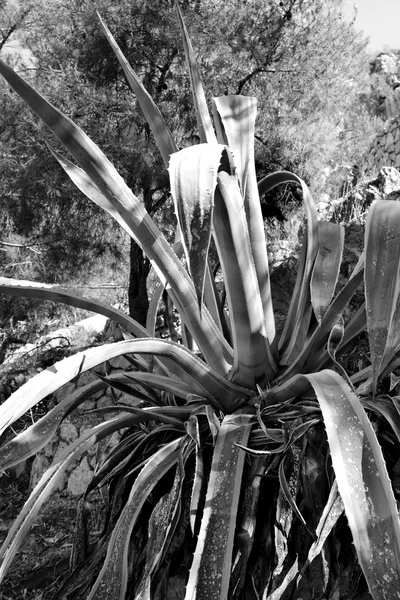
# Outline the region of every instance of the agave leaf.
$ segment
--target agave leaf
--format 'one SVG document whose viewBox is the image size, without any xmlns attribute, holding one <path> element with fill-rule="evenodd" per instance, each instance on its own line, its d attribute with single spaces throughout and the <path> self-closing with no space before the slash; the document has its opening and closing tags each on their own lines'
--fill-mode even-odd
<svg viewBox="0 0 400 600">
<path fill-rule="evenodd" d="M 63 419 L 73 410 L 83 402 L 94 394 L 107 387 L 105 383 L 101 381 L 96 381 L 85 385 L 66 397 L 57 405 L 29 427 L 17 435 L 7 443 L 0 447 L 0 470 L 5 470 L 27 459 L 37 453 L 49 443 Z"/>
<path fill-rule="evenodd" d="M 156 323 L 157 313 L 159 305 L 163 292 L 167 285 L 167 279 L 163 276 L 160 280 L 160 282 L 152 296 L 147 314 L 146 323 L 146 329 L 150 335 L 150 337 L 156 337 L 155 334 Z M 181 239 L 181 233 L 178 225 L 176 235 L 176 240 L 173 245 L 173 249 L 179 259 L 181 259 L 184 253 L 183 245 Z"/>
<path fill-rule="evenodd" d="M 135 237 L 133 231 L 122 217 L 114 205 L 100 190 L 94 183 L 92 178 L 82 169 L 63 156 L 48 144 L 47 145 L 50 151 L 71 180 L 80 191 L 96 204 L 111 214 L 123 229 L 124 228 L 131 237 Z"/>
<path fill-rule="evenodd" d="M 254 97 L 235 95 L 228 95 L 212 99 L 214 117 L 219 144 L 228 145 L 233 154 L 241 191 L 244 199 L 246 196 L 246 188 L 249 177 L 249 171 L 254 160 L 254 129 L 257 110 L 257 101 Z"/>
<path fill-rule="evenodd" d="M 399 442 L 400 442 L 400 417 L 399 410 L 396 406 L 396 402 L 395 398 L 386 395 L 377 397 L 372 401 L 366 399 L 362 401 L 363 407 L 374 412 L 385 419 L 389 423 Z"/>
<path fill-rule="evenodd" d="M 200 518 L 201 512 L 199 508 L 203 500 L 205 479 L 204 470 L 205 472 L 204 464 L 202 434 L 199 424 L 199 416 L 205 416 L 212 439 L 212 445 L 215 446 L 216 441 L 220 428 L 220 422 L 213 408 L 203 403 L 191 416 L 186 424 L 188 433 L 195 443 L 196 457 L 196 464 L 190 506 L 190 524 L 193 535 L 197 535 L 197 526 L 200 525 Z"/>
<path fill-rule="evenodd" d="M 227 380 L 182 345 L 166 340 L 152 339 L 150 340 L 134 340 L 130 343 L 135 345 L 129 346 L 130 352 L 138 354 L 153 354 L 157 356 L 165 357 L 166 363 L 174 374 L 180 378 L 183 382 L 192 387 L 193 393 L 197 393 L 194 388 L 202 391 L 200 395 L 208 397 L 211 401 L 223 407 L 232 406 L 238 407 L 244 403 L 244 399 L 254 394 L 251 390 L 240 386 Z"/>
<path fill-rule="evenodd" d="M 318 249 L 318 236 L 317 213 L 309 189 L 301 179 L 292 173 L 282 171 L 267 176 L 259 182 L 258 187 L 261 196 L 280 184 L 293 182 L 302 186 L 303 198 L 305 204 L 307 220 L 307 226 L 304 236 L 303 246 L 295 285 L 284 328 L 279 343 L 282 354 L 281 361 L 283 365 L 291 365 L 304 347 L 307 338 L 309 321 L 311 314 L 309 310 L 310 302 L 310 281 L 315 259 Z"/>
<path fill-rule="evenodd" d="M 0 60 L 0 72 L 11 86 L 59 139 L 90 178 L 94 187 L 99 189 L 102 194 L 114 208 L 131 232 L 134 238 L 146 254 L 161 278 L 166 278 L 172 289 L 175 303 L 180 310 L 182 318 L 208 362 L 221 373 L 227 373 L 230 367 L 225 358 L 227 350 L 226 342 L 206 310 L 201 318 L 194 286 L 184 267 L 167 241 L 150 217 L 145 208 L 128 187 L 116 170 L 101 151 L 79 127 L 48 102 L 6 64 Z"/>
<path fill-rule="evenodd" d="M 149 538 L 146 548 L 146 562 L 144 568 L 144 572 L 138 589 L 135 595 L 135 600 L 152 600 L 151 589 L 152 577 L 159 567 L 174 533 L 181 513 L 181 498 L 183 479 L 184 475 L 183 466 L 178 462 L 174 481 L 171 490 L 161 498 L 153 510 L 149 523 Z"/>
<path fill-rule="evenodd" d="M 367 322 L 372 368 L 372 392 L 375 393 L 377 384 L 389 338 L 389 333 L 393 328 L 398 329 L 400 318 L 400 311 L 395 311 L 399 295 L 400 283 L 400 204 L 396 201 L 374 201 L 368 213 L 365 237 L 365 289 Z M 395 348 L 391 347 L 389 351 L 393 352 Z M 391 337 L 392 342 L 397 336 Z M 396 314 L 396 322 L 393 322 Z"/>
<path fill-rule="evenodd" d="M 297 577 L 299 571 L 298 560 L 297 555 L 295 559 L 286 573 L 284 578 L 281 584 L 272 593 L 268 594 L 268 589 L 266 588 L 263 595 L 263 600 L 279 600 L 283 597 L 288 587 L 295 577 Z"/>
<path fill-rule="evenodd" d="M 334 327 L 329 337 L 327 347 L 327 351 L 337 371 L 355 392 L 353 385 L 344 368 L 336 359 L 336 353 L 337 349 L 341 342 L 343 338 L 344 332 L 344 328 L 342 323 L 337 323 Z"/>
<path fill-rule="evenodd" d="M 210 431 L 214 447 L 220 430 L 220 422 L 216 413 L 212 406 L 204 405 L 197 412 L 198 415 L 204 414 L 207 420 L 208 427 Z"/>
<path fill-rule="evenodd" d="M 9 397 L 0 407 L 0 436 L 8 426 L 14 422 L 28 410 L 48 395 L 52 393 L 66 383 L 76 378 L 84 372 L 104 362 L 121 354 L 121 348 L 128 351 L 129 345 L 133 342 L 119 342 L 101 347 L 91 348 L 66 358 L 59 362 L 44 370 L 28 381 Z"/>
<path fill-rule="evenodd" d="M 241 446 L 239 447 L 256 456 L 266 454 L 281 454 L 287 451 L 298 440 L 302 437 L 307 430 L 319 422 L 319 419 L 312 419 L 294 427 L 292 431 L 289 431 L 289 436 L 285 430 L 275 430 L 275 433 L 270 434 L 272 430 L 263 428 L 264 433 L 268 439 L 267 443 L 279 443 L 281 445 L 273 449 L 259 451 Z M 282 437 L 280 438 L 276 434 L 282 431 Z"/>
<path fill-rule="evenodd" d="M 323 349 L 328 340 L 331 330 L 340 319 L 343 311 L 363 281 L 363 269 L 361 268 L 350 279 L 332 302 L 326 312 L 319 327 L 314 332 L 303 349 L 294 361 L 283 373 L 276 381 L 282 383 L 289 381 L 297 374 L 301 372 L 315 372 L 323 359 L 325 363 L 329 356 Z M 362 316 L 356 323 L 357 327 L 362 325 Z"/>
<path fill-rule="evenodd" d="M 196 440 L 195 451 L 195 470 L 191 495 L 190 504 L 190 525 L 192 534 L 194 537 L 197 533 L 201 511 L 200 510 L 200 505 L 203 494 L 205 477 L 204 468 L 203 450 L 200 443 L 200 433 L 198 420 L 197 416 L 192 415 L 191 419 L 193 419 L 193 425 L 195 429 Z M 193 440 L 193 432 L 191 436 Z"/>
<path fill-rule="evenodd" d="M 260 494 L 261 481 L 266 469 L 266 461 L 265 457 L 259 457 L 253 461 L 247 475 L 243 483 L 243 497 L 241 503 L 241 509 L 238 517 L 237 530 L 235 544 L 235 552 L 230 583 L 230 599 L 234 600 L 238 600 L 243 597 L 243 588 L 246 583 L 246 576 L 249 557 L 253 547 L 256 528 L 256 521 L 257 507 Z"/>
<path fill-rule="evenodd" d="M 157 317 L 159 306 L 165 287 L 164 283 L 159 283 L 154 292 L 149 303 L 149 307 L 147 312 L 146 321 L 146 329 L 151 337 L 157 337 L 155 332 L 156 328 Z"/>
<path fill-rule="evenodd" d="M 246 444 L 249 437 L 254 418 L 253 414 L 232 414 L 226 416 L 223 420 L 214 450 L 211 470 L 201 526 L 186 589 L 185 600 L 198 600 L 204 598 L 211 600 L 226 600 L 228 596 L 229 581 L 232 565 L 233 545 L 237 512 L 244 464 L 244 453 L 236 444 Z"/>
<path fill-rule="evenodd" d="M 344 228 L 340 225 L 324 221 L 318 221 L 318 237 L 319 243 L 318 250 L 311 279 L 311 300 L 316 318 L 321 325 L 322 319 L 328 308 L 333 296 L 338 279 L 343 250 L 344 240 Z"/>
<path fill-rule="evenodd" d="M 185 383 L 167 376 L 155 374 L 156 373 L 139 373 L 141 372 L 131 373 L 127 372 L 126 375 L 129 379 L 133 379 L 134 381 L 143 382 L 155 389 L 166 391 L 183 399 L 188 395 L 193 392 L 193 387 Z M 204 394 L 205 390 L 201 388 Z"/>
<path fill-rule="evenodd" d="M 100 381 L 88 385 L 67 396 L 62 402 L 25 430 L 0 448 L 0 470 L 4 471 L 29 458 L 39 451 L 50 441 L 61 422 L 71 411 L 94 393 L 106 385 Z M 126 406 L 116 406 L 107 408 L 94 410 L 90 413 L 121 410 L 128 416 L 132 414 L 138 419 L 134 422 L 140 423 L 154 421 L 159 421 L 175 426 L 176 430 L 181 431 L 183 427 L 183 422 L 190 416 L 192 409 L 184 407 L 149 407 L 142 409 Z"/>
<path fill-rule="evenodd" d="M 101 486 L 107 485 L 121 473 L 122 475 L 119 479 L 122 481 L 128 475 L 144 466 L 143 459 L 143 454 L 152 444 L 160 447 L 160 438 L 165 433 L 169 434 L 173 432 L 178 436 L 182 436 L 182 430 L 177 431 L 170 425 L 161 425 L 150 431 L 137 431 L 124 440 L 120 442 L 108 455 L 105 460 L 95 472 L 93 478 L 86 488 L 85 495 L 87 497 L 89 493 L 101 484 Z M 127 466 L 131 467 L 130 473 L 127 475 Z"/>
<path fill-rule="evenodd" d="M 115 406 L 114 409 L 123 411 L 127 414 L 132 414 L 140 417 L 141 422 L 147 422 L 153 420 L 162 422 L 171 425 L 181 432 L 184 428 L 184 421 L 191 415 L 192 411 L 190 408 L 177 406 L 151 407 L 143 408 L 144 409 L 133 407 Z M 98 412 L 95 409 L 92 413 Z M 104 409 L 96 409 L 101 411 Z"/>
<path fill-rule="evenodd" d="M 299 473 L 301 461 L 301 446 L 299 442 L 291 445 L 290 449 L 293 456 L 293 467 L 290 473 L 289 482 L 286 478 L 284 467 L 287 460 L 281 461 L 278 472 L 278 475 L 281 488 L 283 494 L 286 499 L 287 504 L 293 512 L 299 519 L 312 536 L 315 537 L 315 533 L 311 531 L 306 522 L 297 505 L 296 501 Z M 288 537 L 293 517 L 286 514 L 284 518 L 288 521 L 284 530 L 286 540 Z M 280 518 L 277 520 L 282 524 Z M 287 506 L 285 511 L 286 513 L 288 508 Z M 280 566 L 283 567 L 283 561 Z M 285 558 L 286 555 L 281 557 Z"/>
<path fill-rule="evenodd" d="M 335 479 L 327 503 L 322 514 L 316 530 L 317 539 L 315 540 L 310 548 L 306 561 L 300 573 L 299 573 L 297 569 L 291 569 L 286 577 L 286 587 L 294 579 L 299 578 L 298 582 L 304 574 L 306 570 L 311 563 L 321 552 L 324 544 L 328 536 L 336 524 L 344 509 L 342 500 L 338 492 L 337 483 Z"/>
<path fill-rule="evenodd" d="M 97 373 L 95 375 L 108 386 L 130 396 L 138 401 L 138 403 L 145 402 L 154 406 L 160 406 L 161 402 L 156 393 L 151 390 L 153 393 L 149 394 L 147 391 L 143 392 L 143 387 L 139 389 L 139 386 L 134 386 L 131 381 L 124 372 L 117 372 L 108 376 L 104 376 Z"/>
<path fill-rule="evenodd" d="M 224 147 L 216 144 L 200 144 L 182 150 L 172 155 L 169 168 L 171 191 L 175 206 L 175 211 L 183 235 L 185 252 L 190 273 L 195 286 L 199 304 L 201 308 L 208 254 L 211 237 L 211 227 L 215 188 L 217 184 L 217 173 L 219 168 Z"/>
<path fill-rule="evenodd" d="M 212 274 L 210 266 L 208 262 L 206 269 L 204 289 L 204 297 L 205 303 L 215 323 L 223 333 L 225 338 L 230 345 L 231 343 L 231 335 L 226 316 L 213 275 Z"/>
<path fill-rule="evenodd" d="M 118 59 L 133 92 L 135 95 L 142 109 L 148 123 L 152 131 L 166 167 L 168 167 L 169 159 L 170 155 L 177 151 L 177 148 L 172 135 L 163 118 L 158 108 L 149 94 L 146 90 L 136 74 L 131 67 L 117 44 L 115 39 L 97 11 L 101 27 Z"/>
<path fill-rule="evenodd" d="M 393 314 L 392 323 L 389 329 L 387 341 L 383 358 L 382 359 L 381 371 L 383 378 L 389 364 L 394 360 L 396 360 L 396 355 L 399 349 L 400 343 L 400 294 L 397 298 L 395 309 Z"/>
<path fill-rule="evenodd" d="M 206 100 L 200 73 L 197 64 L 195 55 L 182 15 L 179 5 L 178 0 L 175 0 L 175 6 L 177 11 L 179 26 L 181 31 L 189 73 L 195 108 L 200 139 L 201 143 L 208 143 L 212 144 L 217 142 Z"/>
<path fill-rule="evenodd" d="M 340 351 L 352 340 L 366 329 L 366 318 L 365 303 L 363 303 L 353 316 L 345 328 L 343 338 L 336 351 Z M 313 370 L 318 371 L 325 368 L 330 359 L 327 351 L 325 349 L 320 355 L 319 359 Z"/>
<path fill-rule="evenodd" d="M 317 538 L 313 543 L 309 551 L 306 564 L 303 566 L 302 573 L 304 572 L 307 567 L 322 550 L 324 544 L 328 536 L 336 524 L 344 509 L 343 502 L 338 491 L 337 481 L 335 480 L 332 486 L 327 503 L 321 516 L 316 531 Z"/>
<path fill-rule="evenodd" d="M 84 171 L 62 156 L 49 146 L 50 150 L 58 161 L 67 174 L 78 188 L 90 199 L 102 208 L 110 213 L 113 217 L 127 232 L 131 237 L 135 238 L 134 230 L 130 226 L 120 215 L 109 201 L 93 183 L 91 179 Z M 136 330 L 131 326 L 129 331 L 138 337 L 147 337 L 155 335 L 155 329 L 158 304 L 158 296 L 162 294 L 165 286 L 165 278 L 158 269 L 158 273 L 162 281 L 158 287 L 148 310 L 145 329 L 134 321 Z M 182 254 L 183 250 L 181 242 L 175 242 L 173 249 L 179 258 Z M 123 322 L 133 320 L 122 313 L 123 317 Z M 108 305 L 105 305 L 105 310 L 109 309 Z"/>
<path fill-rule="evenodd" d="M 214 116 L 220 143 L 226 143 L 233 153 L 241 188 L 241 192 L 244 203 L 252 254 L 254 261 L 263 307 L 267 337 L 275 357 L 276 352 L 275 343 L 275 323 L 271 295 L 268 259 L 262 214 L 256 178 L 254 158 L 254 132 L 257 104 L 255 98 L 244 96 L 235 96 L 230 95 L 212 99 Z"/>
<path fill-rule="evenodd" d="M 332 371 L 326 370 L 319 373 L 305 376 L 314 389 L 321 407 L 328 438 L 333 465 L 338 485 L 351 531 L 359 562 L 368 584 L 370 592 L 375 600 L 396 598 L 400 585 L 400 524 L 396 503 L 382 452 L 371 424 L 358 398 L 340 376 Z"/>
<path fill-rule="evenodd" d="M 276 559 L 277 563 L 273 572 L 272 578 L 278 588 L 278 579 L 281 574 L 288 555 L 288 541 L 295 511 L 300 518 L 304 526 L 305 522 L 300 512 L 294 499 L 297 493 L 300 462 L 293 463 L 294 469 L 291 471 L 289 480 L 291 489 L 289 487 L 284 471 L 285 463 L 287 463 L 286 456 L 280 463 L 278 473 L 280 486 L 276 509 L 276 514 L 274 531 Z"/>
<path fill-rule="evenodd" d="M 236 385 L 227 381 L 216 372 L 181 345 L 171 342 L 155 339 L 147 340 L 128 340 L 89 349 L 66 358 L 38 374 L 23 385 L 0 406 L 0 434 L 11 424 L 23 414 L 42 399 L 82 373 L 104 362 L 121 355 L 129 353 L 154 354 L 167 357 L 172 365 L 177 364 L 181 372 L 186 372 L 189 382 L 193 379 L 198 381 L 208 392 L 210 399 L 232 406 L 243 404 L 243 399 L 251 395 L 251 391 Z"/>
<path fill-rule="evenodd" d="M 216 193 L 213 224 L 215 241 L 220 259 L 227 293 L 234 351 L 234 363 L 228 378 L 249 388 L 254 388 L 256 381 L 264 378 L 271 379 L 275 371 L 275 366 L 266 335 L 263 310 L 251 250 L 242 198 L 236 179 L 221 171 L 218 178 L 219 186 Z"/>
<path fill-rule="evenodd" d="M 32 492 L 11 528 L 0 549 L 0 557 L 2 561 L 0 569 L 0 584 L 3 579 L 20 546 L 28 532 L 41 507 L 56 487 L 65 470 L 87 449 L 105 437 L 124 427 L 128 427 L 137 422 L 137 417 L 123 415 L 102 423 L 87 431 L 79 438 L 73 442 L 59 455 L 58 459 L 44 474 Z"/>
<path fill-rule="evenodd" d="M 102 314 L 118 323 L 128 331 L 137 337 L 148 337 L 147 331 L 140 324 L 120 310 L 98 300 L 94 300 L 83 296 L 77 292 L 65 289 L 56 285 L 52 285 L 28 281 L 11 279 L 11 278 L 0 277 L 0 292 L 12 296 L 22 296 L 31 297 L 60 302 L 68 305 Z"/>
<path fill-rule="evenodd" d="M 150 457 L 141 471 L 133 486 L 126 504 L 112 533 L 108 547 L 107 555 L 102 568 L 91 590 L 87 600 L 109 600 L 110 598 L 123 600 L 126 594 L 128 578 L 128 553 L 130 537 L 145 502 L 151 492 L 163 476 L 178 462 L 183 438 L 179 438 L 165 445 Z"/>
</svg>

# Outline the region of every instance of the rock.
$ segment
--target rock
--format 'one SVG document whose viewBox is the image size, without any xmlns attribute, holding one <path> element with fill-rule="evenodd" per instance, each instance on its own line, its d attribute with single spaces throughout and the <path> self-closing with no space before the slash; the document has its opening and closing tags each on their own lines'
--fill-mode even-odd
<svg viewBox="0 0 400 600">
<path fill-rule="evenodd" d="M 91 398 L 87 400 L 86 400 L 82 403 L 80 405 L 77 410 L 80 412 L 84 412 L 87 411 L 92 410 L 95 408 L 96 404 L 95 398 Z"/>
<path fill-rule="evenodd" d="M 378 182 L 380 191 L 385 195 L 391 194 L 392 192 L 396 192 L 400 191 L 400 172 L 396 168 L 392 167 L 384 167 L 379 171 L 378 178 Z"/>
<path fill-rule="evenodd" d="M 389 131 L 386 136 L 385 139 L 385 147 L 384 145 L 385 150 L 388 150 L 394 143 L 394 139 L 393 134 Z"/>
<path fill-rule="evenodd" d="M 121 404 L 126 405 L 133 407 L 141 407 L 142 405 L 142 401 L 126 393 L 122 393 L 118 400 L 118 404 L 121 405 Z"/>
<path fill-rule="evenodd" d="M 50 460 L 42 452 L 36 455 L 32 464 L 31 472 L 30 476 L 29 489 L 32 490 L 36 485 L 50 465 Z"/>
<path fill-rule="evenodd" d="M 78 438 L 78 432 L 76 426 L 71 423 L 65 422 L 61 424 L 60 431 L 60 439 L 68 443 L 72 442 Z"/>
<path fill-rule="evenodd" d="M 108 341 L 122 341 L 124 338 L 122 333 L 121 328 L 118 323 L 114 322 L 116 321 L 109 320 L 105 326 L 104 335 L 106 337 Z"/>
<path fill-rule="evenodd" d="M 131 368 L 131 363 L 123 356 L 118 356 L 108 361 L 108 362 L 114 370 L 115 369 L 120 369 L 127 370 Z"/>
<path fill-rule="evenodd" d="M 47 458 L 51 459 L 54 457 L 58 444 L 58 440 L 54 439 L 48 443 L 42 450 L 42 451 Z"/>
<path fill-rule="evenodd" d="M 94 373 L 90 371 L 86 371 L 88 372 L 85 372 L 80 375 L 77 383 L 78 387 L 81 387 L 98 379 Z"/>
<path fill-rule="evenodd" d="M 18 388 L 23 385 L 26 381 L 27 380 L 27 376 L 23 373 L 18 373 L 14 378 L 14 383 L 16 387 L 17 388 Z"/>
<path fill-rule="evenodd" d="M 116 446 L 117 446 L 120 440 L 122 435 L 121 431 L 115 431 L 111 436 L 108 441 L 107 446 L 108 449 L 110 450 Z"/>
<path fill-rule="evenodd" d="M 97 408 L 104 408 L 111 407 L 113 406 L 113 402 L 111 398 L 107 395 L 105 396 L 104 396 L 97 401 Z"/>
<path fill-rule="evenodd" d="M 84 457 L 76 469 L 69 476 L 67 485 L 67 489 L 72 495 L 77 496 L 83 494 L 91 480 L 93 476 L 93 471 L 91 468 L 87 457 Z"/>
<path fill-rule="evenodd" d="M 75 383 L 67 383 L 67 384 L 63 386 L 54 392 L 53 395 L 58 403 L 62 401 L 65 397 L 72 393 L 76 390 L 76 386 Z"/>
</svg>

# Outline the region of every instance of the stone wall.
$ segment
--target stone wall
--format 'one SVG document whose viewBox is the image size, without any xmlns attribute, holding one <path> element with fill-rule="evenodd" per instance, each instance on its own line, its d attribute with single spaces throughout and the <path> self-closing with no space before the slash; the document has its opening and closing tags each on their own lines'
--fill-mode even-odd
<svg viewBox="0 0 400 600">
<path fill-rule="evenodd" d="M 383 132 L 375 139 L 369 152 L 362 166 L 364 170 L 377 172 L 382 167 L 400 167 L 400 51 L 381 52 L 370 63 L 371 87 L 379 104 L 382 116 L 387 119 L 386 126 Z"/>
<path fill-rule="evenodd" d="M 74 344 L 77 339 L 82 340 L 83 335 L 87 342 L 95 343 L 101 332 L 104 340 L 111 342 L 122 338 L 118 328 L 101 315 L 97 315 L 70 327 L 52 333 L 39 339 L 36 343 L 22 347 L 8 357 L 0 367 L 0 395 L 3 401 L 13 392 L 40 371 L 46 368 L 47 354 L 58 352 L 56 360 L 60 360 L 65 356 L 79 351 L 79 347 Z M 122 413 L 112 408 L 122 405 L 137 406 L 138 401 L 130 396 L 108 387 L 84 402 L 64 420 L 51 441 L 32 459 L 18 465 L 9 471 L 15 476 L 29 478 L 29 487 L 31 491 L 47 469 L 58 457 L 62 451 L 85 431 L 103 421 L 105 417 L 110 418 Z M 57 489 L 78 496 L 85 490 L 96 468 L 118 442 L 122 432 L 115 432 L 111 437 L 104 440 L 81 455 L 75 464 L 71 465 L 62 478 Z M 66 384 L 32 410 L 30 414 L 14 424 L 17 431 L 25 429 L 33 420 L 34 422 L 69 394 L 98 379 L 95 372 L 85 372 L 75 381 Z M 122 357 L 118 357 L 97 368 L 96 371 L 103 375 L 118 371 L 132 369 L 132 364 Z M 68 340 L 69 345 L 60 345 L 60 340 Z M 110 408 L 105 412 L 93 412 L 105 408 Z"/>
<path fill-rule="evenodd" d="M 388 123 L 384 131 L 375 139 L 363 165 L 363 169 L 369 171 L 377 171 L 382 167 L 391 167 L 400 168 L 400 115 L 391 119 Z"/>
</svg>

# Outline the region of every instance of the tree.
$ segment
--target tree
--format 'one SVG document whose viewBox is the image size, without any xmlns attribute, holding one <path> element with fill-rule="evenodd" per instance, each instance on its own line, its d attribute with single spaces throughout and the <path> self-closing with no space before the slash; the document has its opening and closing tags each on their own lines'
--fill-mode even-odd
<svg viewBox="0 0 400 600">
<path fill-rule="evenodd" d="M 366 81 L 362 38 L 355 32 L 352 24 L 340 19 L 341 4 L 339 0 L 322 1 L 294 0 L 279 5 L 255 0 L 251 2 L 212 2 L 205 0 L 184 2 L 184 12 L 198 52 L 204 79 L 212 94 L 237 93 L 253 94 L 259 98 L 259 114 L 256 133 L 256 164 L 265 168 L 294 168 L 308 181 L 317 181 L 322 167 L 341 160 L 356 162 L 368 140 L 365 131 L 370 124 L 353 107 Z M 154 162 L 157 153 L 149 127 L 127 88 L 124 76 L 97 26 L 92 2 L 42 3 L 37 1 L 34 12 L 35 26 L 27 29 L 23 41 L 33 50 L 38 62 L 35 78 L 39 88 L 50 83 L 60 86 L 64 106 L 70 115 L 85 127 L 118 166 L 130 186 L 142 199 L 152 216 L 168 198 L 167 174 L 160 162 Z M 176 38 L 176 22 L 172 2 L 120 2 L 116 5 L 104 0 L 97 5 L 113 31 L 123 51 L 160 107 L 179 146 L 184 147 L 198 134 L 190 108 L 192 104 L 188 79 L 184 74 L 182 50 Z M 139 247 L 132 241 L 129 295 L 131 314 L 144 323 L 148 304 L 146 286 L 149 264 Z M 339 137 L 343 130 L 352 129 L 351 141 L 347 144 Z M 350 109 L 357 116 L 349 126 Z M 175 104 L 176 90 L 180 93 L 179 107 Z M 30 182 L 36 179 L 31 171 Z"/>
</svg>

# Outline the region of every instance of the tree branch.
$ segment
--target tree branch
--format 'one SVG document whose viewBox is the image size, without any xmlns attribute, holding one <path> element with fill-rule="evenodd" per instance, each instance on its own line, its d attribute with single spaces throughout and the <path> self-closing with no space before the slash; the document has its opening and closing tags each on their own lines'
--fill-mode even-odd
<svg viewBox="0 0 400 600">
<path fill-rule="evenodd" d="M 293 73 L 296 71 L 293 69 L 278 69 L 274 68 L 258 67 L 251 72 L 239 82 L 236 94 L 241 95 L 243 88 L 252 78 L 261 73 Z"/>
<path fill-rule="evenodd" d="M 9 25 L 9 29 L 5 31 L 1 30 L 0 50 L 3 48 L 14 32 L 21 26 L 25 19 L 28 15 L 31 9 L 29 8 L 22 12 L 17 16 L 19 17 L 15 16 L 15 22 Z"/>
</svg>

